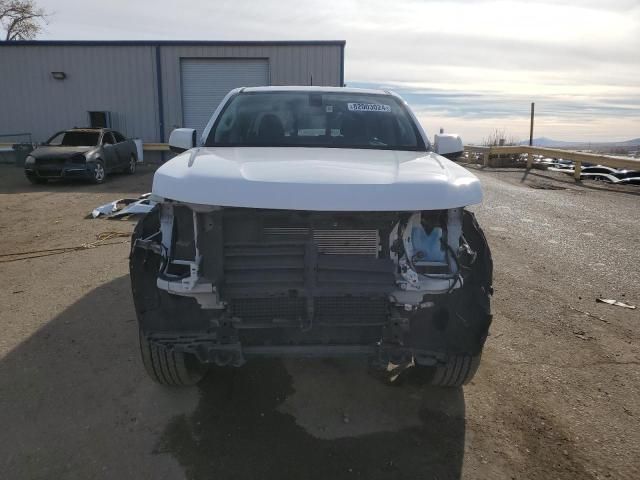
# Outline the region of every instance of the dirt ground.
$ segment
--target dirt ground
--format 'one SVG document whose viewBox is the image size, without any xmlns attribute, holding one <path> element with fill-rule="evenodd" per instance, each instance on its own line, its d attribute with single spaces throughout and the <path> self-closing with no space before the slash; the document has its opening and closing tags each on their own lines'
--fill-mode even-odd
<svg viewBox="0 0 640 480">
<path fill-rule="evenodd" d="M 595 183 L 578 184 L 556 172 L 474 168 L 485 189 L 485 203 L 474 208 L 492 246 L 495 264 L 494 322 L 479 372 L 473 382 L 463 389 L 444 391 L 413 386 L 391 387 L 368 375 L 365 361 L 252 361 L 243 368 L 208 377 L 198 388 L 171 391 L 149 381 L 138 358 L 137 329 L 127 274 L 128 239 L 118 237 L 114 245 L 12 262 L 0 256 L 0 477 L 10 479 L 162 478 L 283 479 L 293 478 L 326 479 L 640 479 L 640 309 L 630 310 L 594 302 L 600 296 L 640 306 L 640 189 L 619 189 Z M 92 208 L 114 199 L 150 191 L 153 170 L 148 166 L 133 176 L 113 176 L 103 185 L 55 184 L 33 187 L 13 166 L 0 166 L 0 254 L 90 243 L 104 231 L 131 232 L 134 222 L 86 219 Z"/>
</svg>

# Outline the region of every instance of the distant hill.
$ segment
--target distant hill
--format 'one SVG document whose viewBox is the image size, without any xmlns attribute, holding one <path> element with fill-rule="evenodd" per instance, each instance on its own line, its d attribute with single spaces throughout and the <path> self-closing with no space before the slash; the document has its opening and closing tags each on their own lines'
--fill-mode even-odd
<svg viewBox="0 0 640 480">
<path fill-rule="evenodd" d="M 546 137 L 533 138 L 533 145 L 541 147 L 566 149 L 570 148 L 575 149 L 601 149 L 621 147 L 640 147 L 640 138 L 617 142 L 594 142 L 574 141 L 576 142 L 554 140 Z M 519 145 L 528 145 L 529 141 L 522 141 Z"/>
</svg>

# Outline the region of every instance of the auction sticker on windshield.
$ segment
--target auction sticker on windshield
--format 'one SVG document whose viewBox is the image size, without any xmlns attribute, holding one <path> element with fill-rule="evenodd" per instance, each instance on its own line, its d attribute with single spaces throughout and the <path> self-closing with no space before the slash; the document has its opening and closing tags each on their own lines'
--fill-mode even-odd
<svg viewBox="0 0 640 480">
<path fill-rule="evenodd" d="M 348 103 L 347 105 L 349 111 L 364 112 L 391 112 L 391 107 L 388 105 L 379 104 L 357 103 Z"/>
</svg>

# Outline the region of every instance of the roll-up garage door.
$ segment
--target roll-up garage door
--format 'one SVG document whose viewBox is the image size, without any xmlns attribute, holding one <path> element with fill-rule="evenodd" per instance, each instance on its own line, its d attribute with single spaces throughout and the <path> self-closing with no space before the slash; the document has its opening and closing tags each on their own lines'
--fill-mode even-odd
<svg viewBox="0 0 640 480">
<path fill-rule="evenodd" d="M 204 58 L 200 59 L 181 59 L 181 76 L 183 123 L 184 128 L 195 128 L 199 139 L 211 116 L 221 101 L 230 90 L 239 87 L 261 86 L 269 85 L 269 65 L 267 59 L 219 59 Z"/>
</svg>

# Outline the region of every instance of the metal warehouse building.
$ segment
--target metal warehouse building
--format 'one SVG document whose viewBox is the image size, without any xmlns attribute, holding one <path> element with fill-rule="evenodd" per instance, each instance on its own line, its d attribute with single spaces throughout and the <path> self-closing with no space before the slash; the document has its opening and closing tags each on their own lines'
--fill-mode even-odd
<svg viewBox="0 0 640 480">
<path fill-rule="evenodd" d="M 344 82 L 344 41 L 275 41 L 271 42 L 171 41 L 19 41 L 15 42 L 0 42 L 0 135 L 24 132 L 30 133 L 34 142 L 44 141 L 55 132 L 75 126 L 110 126 L 131 137 L 140 138 L 145 142 L 165 142 L 171 130 L 178 127 L 194 128 L 200 133 L 219 102 L 228 91 L 239 86 L 282 85 L 304 85 L 341 86 Z"/>
</svg>

